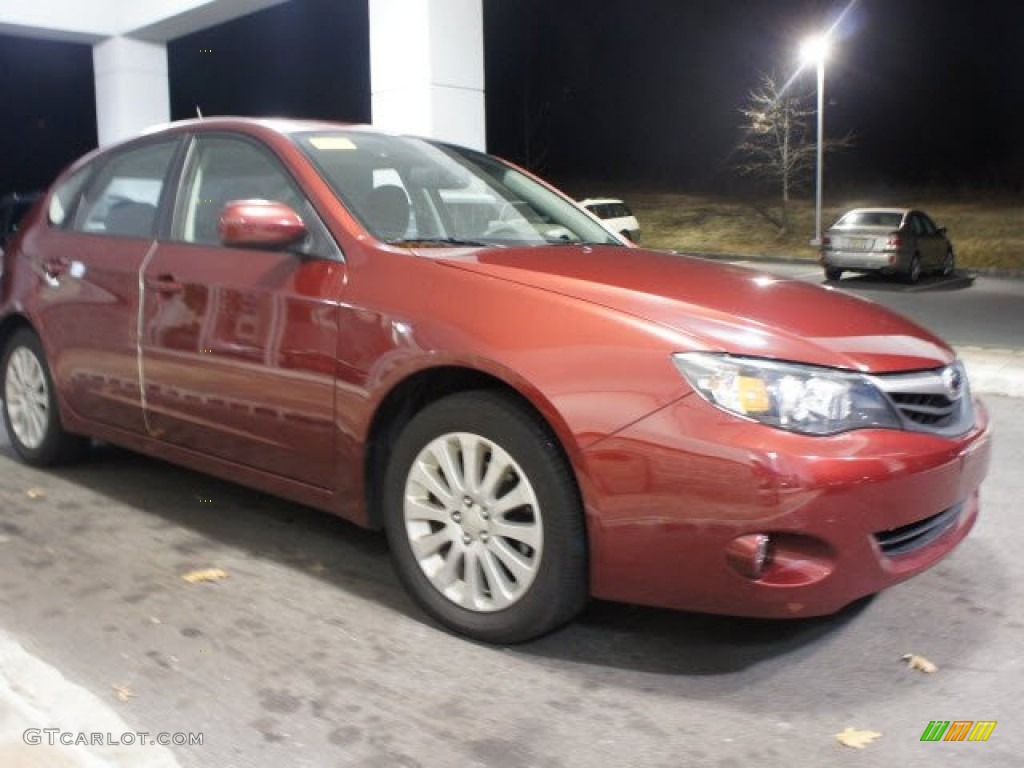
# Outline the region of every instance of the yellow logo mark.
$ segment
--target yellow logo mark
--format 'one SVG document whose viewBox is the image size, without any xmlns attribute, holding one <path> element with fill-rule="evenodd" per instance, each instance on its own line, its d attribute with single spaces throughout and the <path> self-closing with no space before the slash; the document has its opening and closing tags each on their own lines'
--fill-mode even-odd
<svg viewBox="0 0 1024 768">
<path fill-rule="evenodd" d="M 998 721 L 977 721 L 967 738 L 968 741 L 987 741 L 989 738 Z"/>
</svg>

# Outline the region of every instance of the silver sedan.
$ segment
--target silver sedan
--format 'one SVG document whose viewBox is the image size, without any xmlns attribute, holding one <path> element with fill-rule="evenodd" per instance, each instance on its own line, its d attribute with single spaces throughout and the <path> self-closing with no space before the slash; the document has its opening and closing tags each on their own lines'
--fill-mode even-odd
<svg viewBox="0 0 1024 768">
<path fill-rule="evenodd" d="M 945 227 L 938 227 L 929 216 L 920 210 L 899 208 L 858 208 L 845 213 L 822 237 L 820 260 L 828 280 L 839 280 L 844 271 L 863 272 L 878 272 L 902 276 L 907 282 L 916 283 L 925 272 L 936 272 L 947 276 L 955 270 L 955 256 L 953 246 L 947 236 Z"/>
</svg>

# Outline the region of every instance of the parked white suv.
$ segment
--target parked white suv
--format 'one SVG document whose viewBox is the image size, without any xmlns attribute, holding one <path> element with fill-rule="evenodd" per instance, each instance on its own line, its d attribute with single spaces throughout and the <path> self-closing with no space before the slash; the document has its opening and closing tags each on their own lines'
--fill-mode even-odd
<svg viewBox="0 0 1024 768">
<path fill-rule="evenodd" d="M 589 198 L 579 202 L 582 206 L 602 220 L 606 227 L 628 238 L 634 242 L 638 242 L 640 233 L 638 221 L 630 209 L 622 200 L 611 198 Z"/>
</svg>

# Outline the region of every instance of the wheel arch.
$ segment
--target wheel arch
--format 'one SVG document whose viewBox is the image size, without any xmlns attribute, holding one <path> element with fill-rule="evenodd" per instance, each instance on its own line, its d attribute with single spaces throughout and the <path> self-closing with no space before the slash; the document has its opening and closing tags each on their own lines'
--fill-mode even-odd
<svg viewBox="0 0 1024 768">
<path fill-rule="evenodd" d="M 19 313 L 12 313 L 0 320 L 0 353 L 5 349 L 11 337 L 20 329 L 26 328 L 38 334 L 32 324 L 27 317 Z"/>
<path fill-rule="evenodd" d="M 6 402 L 3 416 L 9 439 L 14 449 L 26 463 L 36 466 L 49 466 L 77 460 L 88 450 L 90 442 L 88 436 L 70 431 L 67 426 L 66 411 L 60 392 L 53 381 L 44 341 L 29 318 L 19 312 L 12 312 L 0 320 L 0 355 L 6 356 L 6 351 L 12 340 L 19 332 L 28 331 L 39 350 L 33 350 L 33 354 L 38 356 L 47 380 L 48 408 L 52 408 L 53 417 L 46 423 L 42 442 L 37 446 L 20 446 L 12 431 Z M 6 371 L 0 371 L 0 379 L 6 380 Z"/>
<path fill-rule="evenodd" d="M 555 445 L 567 463 L 576 486 L 577 493 L 582 502 L 580 479 L 567 442 L 572 434 L 567 425 L 558 419 L 557 413 L 551 404 L 546 402 L 541 406 L 519 388 L 494 373 L 462 365 L 450 364 L 418 370 L 395 383 L 379 402 L 374 412 L 366 434 L 363 473 L 366 526 L 377 530 L 383 526 L 383 514 L 380 491 L 391 449 L 402 430 L 417 413 L 430 404 L 452 394 L 478 390 L 488 390 L 507 394 L 528 410 L 549 433 Z"/>
</svg>

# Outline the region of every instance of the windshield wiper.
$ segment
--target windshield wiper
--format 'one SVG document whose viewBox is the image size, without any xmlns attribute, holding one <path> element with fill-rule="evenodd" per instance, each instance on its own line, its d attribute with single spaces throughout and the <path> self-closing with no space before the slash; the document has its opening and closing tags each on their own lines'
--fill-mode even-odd
<svg viewBox="0 0 1024 768">
<path fill-rule="evenodd" d="M 623 247 L 623 245 L 617 242 L 601 242 L 582 240 L 569 240 L 562 238 L 552 238 L 544 240 L 546 245 L 555 246 L 598 246 Z"/>
<path fill-rule="evenodd" d="M 453 237 L 418 237 L 416 238 L 402 238 L 386 241 L 390 244 L 395 245 L 415 246 L 419 245 L 430 246 L 449 246 L 488 247 L 504 247 L 498 244 L 485 242 L 477 240 Z"/>
</svg>

